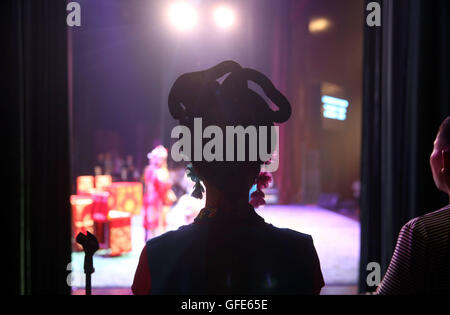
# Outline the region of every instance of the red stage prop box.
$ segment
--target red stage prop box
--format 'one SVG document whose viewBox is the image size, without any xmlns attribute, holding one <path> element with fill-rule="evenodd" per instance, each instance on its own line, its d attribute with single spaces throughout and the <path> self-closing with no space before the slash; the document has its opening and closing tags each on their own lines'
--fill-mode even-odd
<svg viewBox="0 0 450 315">
<path fill-rule="evenodd" d="M 93 198 L 89 196 L 72 195 L 70 199 L 72 210 L 72 233 L 73 243 L 72 241 L 74 251 L 82 251 L 82 247 L 74 241 L 77 235 L 81 232 L 85 234 L 88 230 L 90 233 L 94 233 L 93 207 Z"/>
<path fill-rule="evenodd" d="M 92 190 L 94 191 L 91 191 L 91 196 L 93 200 L 93 206 L 92 204 L 93 212 L 93 217 L 94 221 L 99 222 L 106 222 L 109 210 L 108 205 L 108 200 L 110 195 L 108 192 L 96 190 Z"/>
<path fill-rule="evenodd" d="M 118 183 L 113 183 L 105 189 L 110 193 L 108 200 L 108 209 L 128 213 L 132 215 L 139 215 L 141 211 L 143 199 L 143 187 L 142 183 L 134 182 L 116 182 Z"/>
<path fill-rule="evenodd" d="M 118 256 L 131 251 L 132 250 L 131 235 L 131 214 L 123 212 L 115 211 L 110 211 L 108 216 L 109 236 L 109 247 L 111 251 L 109 256 Z"/>
<path fill-rule="evenodd" d="M 112 176 L 108 175 L 99 175 L 95 176 L 95 188 L 98 190 L 104 190 L 112 184 Z"/>
<path fill-rule="evenodd" d="M 92 189 L 94 189 L 94 176 L 81 176 L 77 177 L 77 195 L 84 195 L 89 194 Z"/>
<path fill-rule="evenodd" d="M 71 196 L 73 231 L 73 238 L 80 232 L 85 233 L 88 231 L 96 235 L 103 248 L 110 248 L 110 256 L 117 256 L 131 251 L 131 216 L 140 214 L 143 201 L 143 187 L 142 183 L 136 182 L 122 182 L 112 183 L 112 177 L 103 175 L 101 176 L 81 176 L 77 178 L 77 195 Z M 79 251 L 83 249 L 74 241 L 74 251 Z"/>
</svg>

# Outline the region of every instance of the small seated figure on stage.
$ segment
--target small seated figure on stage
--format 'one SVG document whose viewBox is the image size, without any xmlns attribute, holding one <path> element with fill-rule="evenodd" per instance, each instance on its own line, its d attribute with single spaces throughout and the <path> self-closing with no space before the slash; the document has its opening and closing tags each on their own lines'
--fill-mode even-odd
<svg viewBox="0 0 450 315">
<path fill-rule="evenodd" d="M 164 232 L 166 225 L 166 215 L 169 210 L 171 205 L 176 201 L 176 197 L 171 188 L 172 186 L 167 165 L 167 158 L 168 154 L 166 148 L 160 145 L 148 154 L 149 163 L 144 172 L 145 185 L 144 202 L 144 213 L 143 224 L 145 231 L 145 240 L 149 239 L 149 231 L 153 236 Z"/>
<path fill-rule="evenodd" d="M 167 231 L 176 230 L 181 227 L 192 223 L 199 213 L 201 209 L 203 209 L 205 205 L 205 198 L 200 199 L 196 198 L 191 195 L 192 191 L 194 188 L 194 183 L 188 178 L 187 174 L 184 174 L 179 183 L 185 193 L 179 197 L 175 205 L 171 209 L 167 215 Z"/>
</svg>

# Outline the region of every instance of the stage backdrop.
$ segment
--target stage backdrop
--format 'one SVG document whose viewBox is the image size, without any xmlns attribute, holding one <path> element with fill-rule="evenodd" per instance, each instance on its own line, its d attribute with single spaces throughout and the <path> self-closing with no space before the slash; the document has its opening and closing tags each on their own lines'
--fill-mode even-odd
<svg viewBox="0 0 450 315">
<path fill-rule="evenodd" d="M 353 199 L 352 183 L 360 178 L 359 170 L 361 134 L 361 92 L 362 58 L 364 11 L 363 2 L 359 0 L 333 1 L 325 0 L 287 0 L 285 1 L 272 1 L 270 9 L 271 18 L 265 22 L 272 24 L 270 59 L 271 69 L 270 76 L 274 83 L 290 100 L 293 111 L 291 119 L 280 127 L 280 162 L 278 171 L 274 174 L 279 193 L 279 200 L 281 204 L 300 203 L 316 203 L 320 193 L 334 193 L 345 199 Z M 347 120 L 341 124 L 338 131 L 326 131 L 321 122 L 320 100 L 315 94 L 314 88 L 324 82 L 331 82 L 345 89 L 345 97 L 351 102 Z M 309 31 L 309 22 L 316 16 L 326 16 L 334 24 L 330 29 L 322 34 L 314 34 Z"/>
<path fill-rule="evenodd" d="M 439 209 L 448 203 L 448 197 L 438 191 L 435 187 L 429 165 L 429 158 L 440 123 L 450 112 L 449 96 L 450 86 L 449 46 L 450 30 L 448 19 L 450 12 L 450 2 L 446 0 L 435 1 L 417 0 L 381 0 L 383 15 L 381 28 L 365 27 L 365 38 L 363 129 L 361 224 L 361 247 L 360 290 L 364 292 L 375 289 L 366 286 L 366 267 L 369 262 L 380 262 L 384 274 L 392 256 L 398 234 L 402 226 L 413 218 Z"/>
</svg>

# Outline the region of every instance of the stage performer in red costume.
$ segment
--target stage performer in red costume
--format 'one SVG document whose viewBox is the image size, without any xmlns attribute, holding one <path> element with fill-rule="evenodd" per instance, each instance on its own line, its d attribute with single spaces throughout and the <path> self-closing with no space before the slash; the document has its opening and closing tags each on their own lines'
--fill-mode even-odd
<svg viewBox="0 0 450 315">
<path fill-rule="evenodd" d="M 143 223 L 145 231 L 145 240 L 147 240 L 149 236 L 149 232 L 153 235 L 164 232 L 166 223 L 165 222 L 165 217 L 170 207 L 176 199 L 176 197 L 173 191 L 167 166 L 167 158 L 168 154 L 167 149 L 161 145 L 148 154 L 149 164 L 146 168 L 144 174 L 145 184 L 144 207 L 144 218 Z"/>
</svg>

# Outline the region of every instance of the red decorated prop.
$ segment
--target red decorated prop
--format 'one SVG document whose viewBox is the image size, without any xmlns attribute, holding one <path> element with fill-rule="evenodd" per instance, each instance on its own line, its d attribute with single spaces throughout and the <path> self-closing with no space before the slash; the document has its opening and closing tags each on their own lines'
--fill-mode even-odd
<svg viewBox="0 0 450 315">
<path fill-rule="evenodd" d="M 110 256 L 118 256 L 131 251 L 132 250 L 131 237 L 131 214 L 117 211 L 110 211 L 108 218 L 109 233 L 109 246 L 111 250 Z"/>
<path fill-rule="evenodd" d="M 113 183 L 108 187 L 106 189 L 110 194 L 108 201 L 108 209 L 117 211 L 130 213 L 132 215 L 136 215 L 140 214 L 142 206 L 143 200 L 143 184 L 136 182 L 120 182 L 116 183 Z"/>
<path fill-rule="evenodd" d="M 95 176 L 95 189 L 94 187 L 94 176 L 81 176 L 77 178 L 77 191 L 80 193 L 71 197 L 72 210 L 73 214 L 73 233 L 74 237 L 80 233 L 93 233 L 100 243 L 101 248 L 110 248 L 110 256 L 117 256 L 131 251 L 131 216 L 140 214 L 143 202 L 143 184 L 136 182 L 124 182 L 112 183 L 112 178 L 108 175 Z M 80 251 L 82 247 L 74 242 L 74 251 Z"/>
<path fill-rule="evenodd" d="M 96 175 L 95 178 L 95 188 L 98 190 L 104 190 L 112 184 L 112 176 L 108 175 Z"/>
<path fill-rule="evenodd" d="M 80 176 L 78 177 L 77 178 L 77 195 L 84 195 L 89 194 L 92 189 L 94 189 L 94 177 L 92 176 Z"/>
<path fill-rule="evenodd" d="M 109 210 L 108 206 L 108 202 L 110 194 L 109 192 L 99 191 L 93 191 L 92 190 L 91 195 L 93 202 L 92 210 L 93 212 L 93 217 L 94 221 L 99 222 L 106 222 L 107 220 Z"/>
<path fill-rule="evenodd" d="M 105 233 L 105 224 L 107 223 L 109 210 L 108 207 L 109 192 L 95 190 L 91 192 L 91 194 L 93 201 L 92 210 L 93 214 L 94 226 L 95 235 L 100 243 L 101 248 L 108 248 L 108 241 L 107 237 Z"/>
<path fill-rule="evenodd" d="M 92 197 L 88 196 L 72 195 L 70 200 L 72 209 L 72 237 L 74 241 L 76 236 L 80 233 L 84 233 L 88 232 L 94 233 L 93 207 L 93 201 Z M 73 251 L 80 251 L 83 249 L 79 245 L 73 242 Z"/>
</svg>

